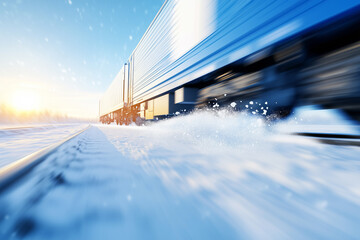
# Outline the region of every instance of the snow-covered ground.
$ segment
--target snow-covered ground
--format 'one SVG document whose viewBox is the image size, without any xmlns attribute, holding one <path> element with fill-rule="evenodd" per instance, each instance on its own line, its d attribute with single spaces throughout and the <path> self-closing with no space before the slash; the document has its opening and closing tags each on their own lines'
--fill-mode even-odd
<svg viewBox="0 0 360 240">
<path fill-rule="evenodd" d="M 31 125 L 0 125 L 0 168 L 21 158 L 25 156 L 43 148 L 51 144 L 59 141 L 70 135 L 75 132 L 87 126 L 86 124 L 35 124 Z"/>
<path fill-rule="evenodd" d="M 359 147 L 326 145 L 307 138 L 285 134 L 283 130 L 292 128 L 295 124 L 306 126 L 294 119 L 304 114 L 300 112 L 287 121 L 268 124 L 263 119 L 239 113 L 204 111 L 140 127 L 132 126 L 106 126 L 96 125 L 63 146 L 16 185 L 0 195 L 0 238 L 49 239 L 357 239 L 360 234 L 360 151 Z M 352 134 L 356 134 L 356 126 L 350 126 Z M 328 126 L 342 126 L 337 123 Z"/>
</svg>

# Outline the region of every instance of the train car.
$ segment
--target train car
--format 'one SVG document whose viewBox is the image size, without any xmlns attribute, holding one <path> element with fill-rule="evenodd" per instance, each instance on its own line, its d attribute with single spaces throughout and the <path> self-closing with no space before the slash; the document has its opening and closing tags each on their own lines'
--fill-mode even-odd
<svg viewBox="0 0 360 240">
<path fill-rule="evenodd" d="M 124 107 L 126 103 L 124 100 L 126 86 L 124 85 L 125 81 L 125 68 L 123 67 L 117 75 L 109 87 L 106 92 L 102 97 L 99 102 L 99 109 L 100 121 L 104 123 L 108 123 L 115 122 L 119 123 L 119 118 L 121 115 L 121 111 Z"/>
<path fill-rule="evenodd" d="M 275 0 L 271 1 L 251 0 L 166 0 L 162 7 L 116 78 L 100 101 L 100 121 L 104 123 L 114 122 L 125 124 L 135 121 L 159 119 L 198 107 L 237 102 L 240 109 L 246 101 L 268 102 L 269 112 L 284 116 L 290 113 L 292 108 L 298 104 L 316 104 L 329 108 L 340 108 L 355 118 L 359 118 L 360 74 L 359 66 L 360 0 L 339 1 L 335 0 Z"/>
</svg>

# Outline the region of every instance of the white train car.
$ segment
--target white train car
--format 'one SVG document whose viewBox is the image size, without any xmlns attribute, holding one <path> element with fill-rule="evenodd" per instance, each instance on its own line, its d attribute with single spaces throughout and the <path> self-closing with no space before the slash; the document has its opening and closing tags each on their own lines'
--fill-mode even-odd
<svg viewBox="0 0 360 240">
<path fill-rule="evenodd" d="M 117 75 L 105 93 L 100 100 L 99 105 L 99 114 L 101 117 L 101 121 L 105 123 L 109 123 L 115 121 L 119 124 L 119 118 L 121 109 L 123 109 L 125 105 L 124 96 L 125 96 L 124 92 L 126 88 L 125 87 L 125 72 L 123 67 Z"/>
<path fill-rule="evenodd" d="M 314 0 L 310 1 L 294 0 L 278 0 L 272 1 L 254 0 L 250 1 L 226 0 L 166 0 L 160 10 L 126 63 L 100 101 L 100 120 L 105 123 L 114 122 L 127 124 L 132 121 L 157 119 L 173 115 L 177 112 L 212 103 L 213 101 L 226 102 L 248 99 L 269 102 L 270 111 L 287 114 L 296 103 L 308 101 L 328 107 L 345 108 L 360 96 L 360 90 L 358 78 L 358 62 L 355 57 L 345 53 L 350 46 L 356 45 L 360 39 L 357 32 L 360 21 L 360 0 Z M 348 58 L 345 68 L 353 67 L 355 72 L 350 78 L 346 71 L 337 79 L 346 79 L 346 89 L 339 90 L 336 84 L 328 84 L 328 79 L 320 81 L 315 77 L 316 73 L 308 67 L 322 61 L 335 52 L 341 53 L 335 62 Z M 343 94 L 337 95 L 328 93 L 332 91 L 317 91 L 315 95 L 322 95 L 320 102 L 311 96 L 304 100 L 300 97 L 312 95 L 312 89 L 326 89 L 333 88 Z M 328 70 L 320 65 L 318 69 L 325 76 Z"/>
</svg>

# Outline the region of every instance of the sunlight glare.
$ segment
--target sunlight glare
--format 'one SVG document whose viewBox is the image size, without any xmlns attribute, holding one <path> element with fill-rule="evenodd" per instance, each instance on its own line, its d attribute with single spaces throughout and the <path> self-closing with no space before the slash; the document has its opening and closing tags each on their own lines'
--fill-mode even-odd
<svg viewBox="0 0 360 240">
<path fill-rule="evenodd" d="M 12 97 L 12 106 L 14 109 L 14 110 L 22 112 L 27 111 L 35 111 L 39 109 L 39 96 L 35 93 L 30 90 L 19 90 L 14 93 Z"/>
</svg>

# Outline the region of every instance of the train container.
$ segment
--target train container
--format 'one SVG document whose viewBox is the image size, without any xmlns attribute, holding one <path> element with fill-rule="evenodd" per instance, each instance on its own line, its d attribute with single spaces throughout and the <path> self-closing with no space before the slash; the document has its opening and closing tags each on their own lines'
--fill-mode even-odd
<svg viewBox="0 0 360 240">
<path fill-rule="evenodd" d="M 296 104 L 319 104 L 325 107 L 334 107 L 343 109 L 353 117 L 358 118 L 360 89 L 358 60 L 360 15 L 360 0 L 339 1 L 335 0 L 276 0 L 272 1 L 252 0 L 239 1 L 235 0 L 167 0 L 164 4 L 124 66 L 100 101 L 100 121 L 105 122 L 130 123 L 130 121 L 160 119 L 190 109 L 216 103 L 225 104 L 234 101 L 256 100 L 260 102 L 268 102 L 271 112 L 286 116 Z M 331 61 L 335 73 L 325 65 L 327 61 Z M 325 88 L 336 90 L 338 93 L 327 92 Z M 321 93 L 321 99 L 316 99 L 317 93 Z"/>
</svg>

